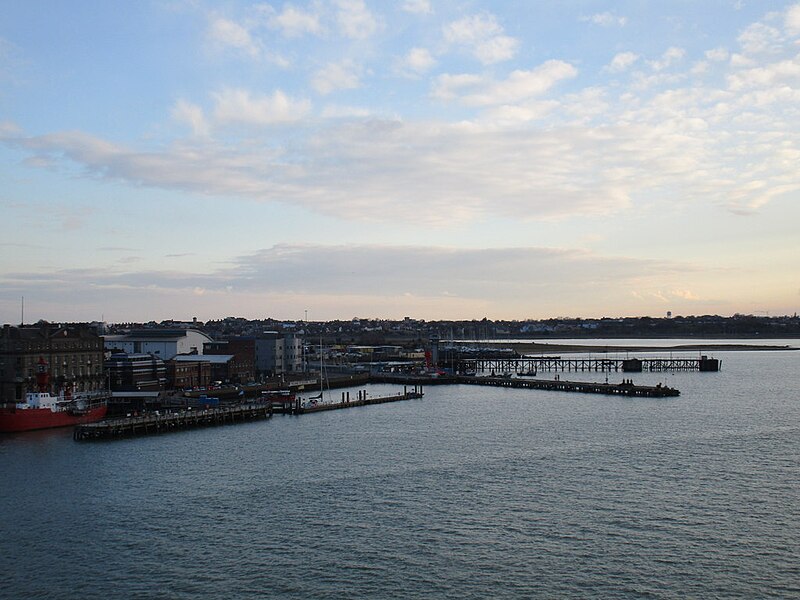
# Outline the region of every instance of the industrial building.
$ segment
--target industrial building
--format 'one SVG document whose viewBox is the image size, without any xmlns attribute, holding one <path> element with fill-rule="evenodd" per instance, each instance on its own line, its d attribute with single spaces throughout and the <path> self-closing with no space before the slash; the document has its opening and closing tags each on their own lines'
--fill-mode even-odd
<svg viewBox="0 0 800 600">
<path fill-rule="evenodd" d="M 113 335 L 105 336 L 105 349 L 110 350 L 120 350 L 129 354 L 153 354 L 166 361 L 179 354 L 203 354 L 204 344 L 213 341 L 210 337 L 199 331 L 191 329 L 140 329 L 121 335 Z"/>
</svg>

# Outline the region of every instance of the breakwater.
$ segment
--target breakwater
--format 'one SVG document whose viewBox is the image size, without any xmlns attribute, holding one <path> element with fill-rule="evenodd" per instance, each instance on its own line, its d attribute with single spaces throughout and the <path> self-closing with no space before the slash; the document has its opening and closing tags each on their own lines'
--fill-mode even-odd
<svg viewBox="0 0 800 600">
<path fill-rule="evenodd" d="M 534 374 L 545 371 L 552 372 L 588 371 L 609 372 L 670 372 L 685 371 L 718 372 L 721 367 L 721 361 L 705 356 L 697 358 L 677 358 L 667 357 L 614 359 L 608 358 L 565 358 L 549 356 L 545 357 L 529 357 L 514 358 L 489 358 L 461 359 L 456 366 L 456 372 L 465 373 L 478 371 L 499 373 Z"/>
<path fill-rule="evenodd" d="M 419 376 L 387 375 L 373 376 L 372 381 L 378 383 L 397 383 L 422 385 L 451 385 L 455 384 L 500 387 L 581 393 L 589 393 L 619 396 L 644 397 L 675 397 L 680 395 L 680 390 L 659 384 L 655 386 L 649 386 L 637 385 L 628 380 L 618 383 L 603 383 L 572 381 L 557 379 L 543 379 L 500 377 L 482 377 L 451 375 L 446 375 L 427 379 Z"/>
</svg>

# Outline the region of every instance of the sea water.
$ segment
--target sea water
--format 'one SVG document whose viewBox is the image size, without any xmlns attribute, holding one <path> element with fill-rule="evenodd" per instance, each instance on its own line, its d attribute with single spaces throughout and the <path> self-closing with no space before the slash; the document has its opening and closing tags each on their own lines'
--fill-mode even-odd
<svg viewBox="0 0 800 600">
<path fill-rule="evenodd" d="M 632 377 L 637 384 L 665 383 L 682 391 L 678 398 L 653 399 L 465 386 L 427 386 L 424 399 L 137 438 L 102 442 L 73 442 L 70 429 L 0 436 L 0 598 L 549 598 L 751 598 L 800 597 L 800 352 L 715 352 L 723 364 L 720 373 L 610 373 L 609 382 Z M 605 373 L 560 374 L 564 378 L 605 381 Z M 393 393 L 397 386 L 370 386 L 370 394 Z"/>
</svg>

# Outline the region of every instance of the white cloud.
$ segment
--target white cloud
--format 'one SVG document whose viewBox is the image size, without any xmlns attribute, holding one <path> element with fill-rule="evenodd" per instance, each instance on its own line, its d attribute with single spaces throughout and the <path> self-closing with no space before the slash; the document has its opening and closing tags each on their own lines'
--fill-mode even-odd
<svg viewBox="0 0 800 600">
<path fill-rule="evenodd" d="M 415 14 L 432 14 L 433 10 L 431 5 L 430 0 L 405 0 L 402 6 L 402 10 Z"/>
<path fill-rule="evenodd" d="M 336 90 L 353 89 L 360 87 L 360 77 L 363 69 L 358 65 L 348 60 L 338 63 L 330 63 L 325 66 L 314 73 L 311 80 L 311 84 L 314 89 L 321 94 L 326 95 Z"/>
<path fill-rule="evenodd" d="M 626 70 L 638 60 L 639 56 L 632 52 L 617 53 L 606 68 L 606 70 L 616 73 L 621 72 Z"/>
<path fill-rule="evenodd" d="M 568 63 L 556 60 L 551 60 L 530 71 L 517 70 L 512 72 L 507 79 L 500 81 L 490 81 L 470 75 L 443 75 L 438 78 L 433 95 L 442 99 L 450 99 L 458 97 L 461 91 L 460 101 L 467 106 L 485 106 L 514 103 L 539 96 L 546 92 L 559 82 L 577 76 L 577 69 Z"/>
<path fill-rule="evenodd" d="M 273 15 L 269 20 L 271 26 L 278 28 L 288 37 L 295 37 L 306 34 L 311 34 L 318 35 L 324 32 L 321 24 L 319 15 L 311 12 L 308 12 L 290 5 L 285 5 L 281 13 Z"/>
<path fill-rule="evenodd" d="M 655 71 L 661 71 L 670 67 L 682 59 L 685 55 L 685 50 L 677 47 L 669 47 L 663 54 L 659 60 L 648 61 L 648 65 Z"/>
<path fill-rule="evenodd" d="M 216 43 L 224 47 L 230 47 L 240 51 L 249 56 L 254 58 L 260 55 L 261 49 L 247 28 L 231 20 L 221 17 L 212 17 L 210 24 L 210 29 L 209 33 L 212 40 Z"/>
<path fill-rule="evenodd" d="M 259 125 L 267 125 L 292 122 L 300 120 L 310 112 L 311 104 L 308 100 L 296 100 L 289 97 L 280 90 L 275 91 L 272 95 L 252 95 L 250 91 L 238 88 L 227 88 L 212 95 L 215 101 L 214 118 L 221 123 L 235 123 Z"/>
<path fill-rule="evenodd" d="M 481 15 L 472 15 L 450 23 L 443 28 L 444 37 L 447 42 L 462 44 L 473 44 L 503 33 L 503 29 L 499 24 L 495 16 L 488 14 Z"/>
<path fill-rule="evenodd" d="M 738 40 L 743 52 L 748 55 L 777 52 L 782 47 L 783 43 L 781 33 L 775 28 L 762 23 L 754 23 L 749 26 L 739 35 Z"/>
<path fill-rule="evenodd" d="M 508 60 L 514 57 L 520 45 L 518 40 L 509 36 L 502 35 L 498 35 L 476 44 L 474 54 L 482 64 L 492 64 Z"/>
<path fill-rule="evenodd" d="M 733 53 L 730 58 L 730 63 L 731 67 L 738 68 L 749 68 L 754 66 L 758 64 L 756 60 L 750 58 L 738 53 Z"/>
<path fill-rule="evenodd" d="M 579 19 L 582 21 L 587 22 L 606 27 L 613 26 L 624 27 L 627 23 L 627 18 L 623 16 L 619 16 L 609 12 L 603 12 L 605 13 L 600 13 L 589 16 L 584 16 Z"/>
<path fill-rule="evenodd" d="M 795 4 L 787 9 L 785 17 L 784 25 L 788 34 L 794 36 L 800 35 L 800 4 Z"/>
<path fill-rule="evenodd" d="M 177 101 L 172 110 L 172 116 L 175 120 L 189 125 L 195 135 L 205 136 L 209 134 L 209 126 L 204 114 L 203 109 L 199 106 L 181 99 Z"/>
<path fill-rule="evenodd" d="M 486 84 L 487 80 L 482 76 L 471 74 L 443 74 L 437 77 L 432 90 L 432 96 L 438 99 L 449 101 L 457 98 L 462 94 L 462 90 L 468 89 L 477 86 Z"/>
<path fill-rule="evenodd" d="M 341 33 L 346 37 L 354 39 L 364 39 L 369 37 L 378 32 L 381 28 L 381 23 L 371 12 L 365 4 L 363 0 L 334 0 L 334 3 L 338 9 L 337 16 L 337 20 Z"/>
<path fill-rule="evenodd" d="M 479 14 L 465 17 L 459 20 L 449 23 L 443 27 L 443 36 L 447 43 L 469 47 L 476 58 L 484 64 L 492 64 L 510 59 L 515 55 L 519 47 L 519 41 L 504 34 L 504 29 L 497 21 L 496 16 L 489 14 Z"/>
<path fill-rule="evenodd" d="M 415 47 L 410 50 L 401 60 L 399 66 L 402 71 L 418 74 L 424 73 L 428 71 L 436 65 L 436 60 L 432 55 L 429 50 L 425 48 Z"/>
<path fill-rule="evenodd" d="M 722 47 L 718 47 L 705 52 L 705 56 L 709 61 L 719 62 L 723 61 L 728 60 L 730 54 L 727 49 Z"/>
<path fill-rule="evenodd" d="M 786 85 L 800 85 L 800 54 L 793 59 L 785 60 L 760 67 L 738 71 L 728 76 L 728 86 L 735 91 L 749 88 Z"/>
<path fill-rule="evenodd" d="M 373 114 L 370 110 L 362 107 L 335 105 L 328 105 L 323 108 L 321 115 L 322 117 L 328 119 L 351 119 L 349 118 L 362 119 L 372 116 Z"/>
</svg>

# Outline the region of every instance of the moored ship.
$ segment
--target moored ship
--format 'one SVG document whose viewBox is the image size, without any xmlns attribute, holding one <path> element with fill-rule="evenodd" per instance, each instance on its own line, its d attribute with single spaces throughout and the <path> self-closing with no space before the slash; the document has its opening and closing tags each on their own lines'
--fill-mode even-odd
<svg viewBox="0 0 800 600">
<path fill-rule="evenodd" d="M 54 396 L 47 392 L 36 392 L 27 394 L 24 402 L 10 403 L 0 407 L 0 432 L 15 432 L 67 426 L 98 421 L 106 415 L 107 407 L 107 395 L 103 393 L 73 397 L 62 395 Z"/>
<path fill-rule="evenodd" d="M 23 402 L 11 402 L 0 405 L 0 432 L 17 432 L 33 430 L 68 426 L 99 421 L 105 417 L 107 409 L 108 393 L 103 391 L 95 392 L 82 392 L 74 395 L 68 386 L 56 395 L 50 392 L 48 364 L 41 357 L 37 366 L 36 380 L 39 391 L 27 393 Z"/>
</svg>

